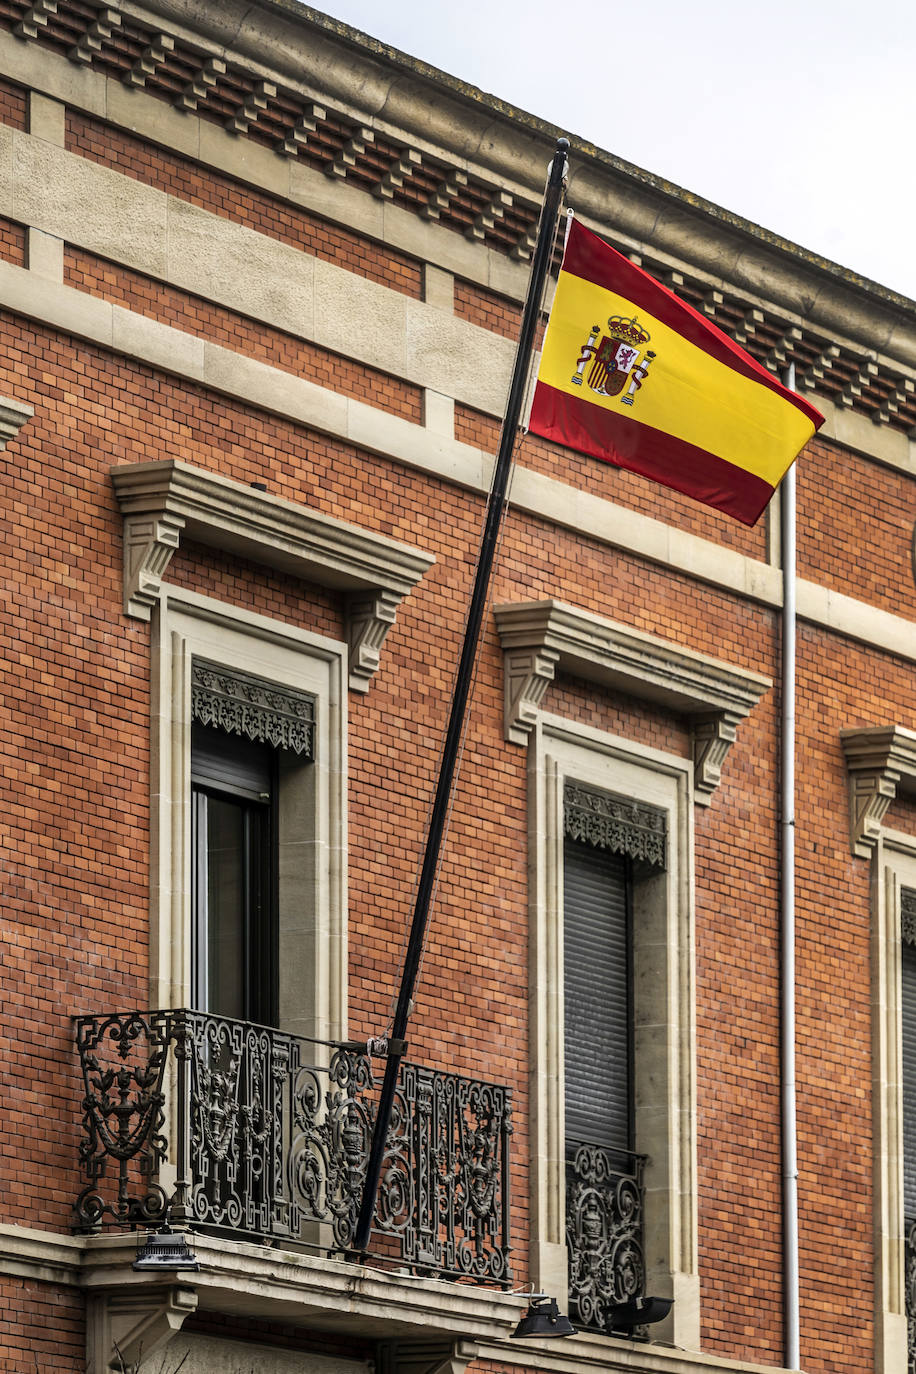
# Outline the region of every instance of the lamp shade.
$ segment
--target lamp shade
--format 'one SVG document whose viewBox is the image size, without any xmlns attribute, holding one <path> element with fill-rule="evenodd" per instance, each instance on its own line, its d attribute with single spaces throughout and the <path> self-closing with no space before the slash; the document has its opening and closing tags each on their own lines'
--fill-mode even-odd
<svg viewBox="0 0 916 1374">
<path fill-rule="evenodd" d="M 575 1334 L 575 1329 L 570 1323 L 567 1317 L 559 1312 L 556 1300 L 543 1294 L 533 1294 L 527 1311 L 512 1334 L 512 1339 L 533 1338 L 557 1338 Z"/>
<path fill-rule="evenodd" d="M 183 1233 L 173 1231 L 166 1221 L 157 1232 L 149 1234 L 145 1243 L 138 1251 L 137 1257 L 132 1266 L 135 1271 L 165 1271 L 188 1270 L 199 1271 L 201 1265 L 189 1248 Z"/>
<path fill-rule="evenodd" d="M 673 1299 L 648 1296 L 634 1298 L 625 1303 L 610 1307 L 608 1315 L 608 1329 L 613 1330 L 629 1330 L 635 1327 L 654 1323 L 664 1319 L 668 1314 L 673 1304 Z"/>
</svg>

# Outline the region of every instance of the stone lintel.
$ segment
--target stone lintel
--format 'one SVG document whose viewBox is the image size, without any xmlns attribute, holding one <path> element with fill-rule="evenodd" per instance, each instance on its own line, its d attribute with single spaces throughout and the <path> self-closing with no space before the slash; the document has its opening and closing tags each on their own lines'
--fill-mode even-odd
<svg viewBox="0 0 916 1374">
<path fill-rule="evenodd" d="M 869 858 L 880 838 L 883 819 L 898 791 L 916 792 L 916 732 L 897 726 L 881 726 L 842 730 L 840 736 L 849 778 L 850 830 L 851 850 L 859 858 Z"/>
<path fill-rule="evenodd" d="M 354 525 L 327 517 L 307 507 L 173 459 L 116 467 L 111 474 L 124 522 L 124 611 L 146 621 L 159 598 L 166 568 L 183 535 L 197 542 L 346 593 L 350 649 L 350 687 L 365 692 L 378 665 L 381 648 L 399 605 L 433 563 L 432 556 Z"/>
<path fill-rule="evenodd" d="M 465 1374 L 468 1365 L 478 1357 L 479 1347 L 475 1342 L 467 1340 L 397 1340 L 383 1342 L 378 1345 L 376 1364 L 377 1374 Z"/>
<path fill-rule="evenodd" d="M 198 1300 L 195 1290 L 187 1284 L 172 1283 L 167 1286 L 149 1287 L 121 1294 L 95 1293 L 90 1296 L 87 1306 L 87 1374 L 111 1374 L 112 1369 L 133 1370 L 161 1351 L 180 1330 L 187 1317 L 197 1310 Z"/>
<path fill-rule="evenodd" d="M 708 804 L 721 777 L 721 768 L 739 725 L 771 686 L 770 680 L 621 624 L 549 598 L 544 601 L 499 605 L 493 609 L 504 653 L 505 737 L 515 743 L 526 744 L 546 689 L 558 669 L 665 707 L 688 718 L 691 725 L 695 771 L 694 792 L 697 803 Z"/>
</svg>

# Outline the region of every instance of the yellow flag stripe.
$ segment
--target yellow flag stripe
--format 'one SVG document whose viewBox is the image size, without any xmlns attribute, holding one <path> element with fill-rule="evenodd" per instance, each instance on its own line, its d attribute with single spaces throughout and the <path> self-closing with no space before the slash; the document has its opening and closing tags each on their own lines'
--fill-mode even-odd
<svg viewBox="0 0 916 1374">
<path fill-rule="evenodd" d="M 677 437 L 754 474 L 775 487 L 791 461 L 815 431 L 812 423 L 800 410 L 767 387 L 739 374 L 622 296 L 569 273 L 561 271 L 539 371 L 539 379 L 565 393 Z M 572 381 L 582 349 L 594 324 L 606 335 L 609 316 L 638 317 L 638 322 L 652 336 L 642 350 L 656 353 L 632 406 L 622 405 L 621 395 L 608 398 Z"/>
</svg>

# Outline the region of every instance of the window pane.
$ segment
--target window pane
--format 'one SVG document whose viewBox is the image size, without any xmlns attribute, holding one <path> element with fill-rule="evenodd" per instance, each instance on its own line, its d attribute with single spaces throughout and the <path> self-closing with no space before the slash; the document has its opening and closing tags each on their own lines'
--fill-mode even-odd
<svg viewBox="0 0 916 1374">
<path fill-rule="evenodd" d="M 246 956 L 246 916 L 247 896 L 245 842 L 245 804 L 210 796 L 207 806 L 207 916 L 208 1010 L 216 1014 L 243 1019 L 246 1014 L 245 980 Z"/>
</svg>

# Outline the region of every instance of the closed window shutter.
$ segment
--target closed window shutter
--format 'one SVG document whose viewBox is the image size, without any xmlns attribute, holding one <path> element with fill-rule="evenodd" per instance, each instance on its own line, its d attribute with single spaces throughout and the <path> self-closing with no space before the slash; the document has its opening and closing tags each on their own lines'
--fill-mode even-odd
<svg viewBox="0 0 916 1374">
<path fill-rule="evenodd" d="M 903 1136 L 904 1164 L 904 1208 L 907 1219 L 916 1219 L 916 946 L 904 942 L 901 947 L 902 1014 Z"/>
<path fill-rule="evenodd" d="M 630 1063 L 631 1059 L 628 885 L 628 861 L 622 856 L 567 837 L 564 843 L 565 1106 L 567 1141 L 628 1149 L 631 1145 L 630 1112 Z"/>
<path fill-rule="evenodd" d="M 275 752 L 271 747 L 227 734 L 220 730 L 195 723 L 192 728 L 192 750 L 191 765 L 192 783 L 261 801 L 266 800 L 272 795 Z"/>
</svg>

